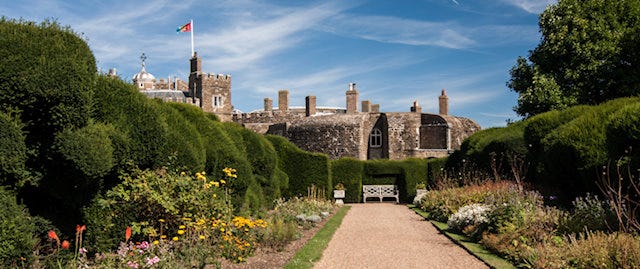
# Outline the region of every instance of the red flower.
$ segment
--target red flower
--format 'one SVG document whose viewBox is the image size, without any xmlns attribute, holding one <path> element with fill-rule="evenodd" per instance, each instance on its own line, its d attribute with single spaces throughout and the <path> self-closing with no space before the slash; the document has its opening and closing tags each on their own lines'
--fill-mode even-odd
<svg viewBox="0 0 640 269">
<path fill-rule="evenodd" d="M 54 232 L 56 231 L 51 230 L 49 231 L 48 232 L 48 237 L 53 240 L 59 240 L 59 239 L 56 233 Z"/>
<path fill-rule="evenodd" d="M 131 237 L 131 228 L 132 227 L 128 226 L 125 231 L 125 242 L 127 242 Z"/>
<path fill-rule="evenodd" d="M 78 233 L 82 232 L 86 230 L 86 225 L 81 225 L 83 226 L 77 225 L 76 228 L 76 232 Z"/>
<path fill-rule="evenodd" d="M 66 240 L 64 240 L 61 245 L 61 248 L 67 250 L 65 249 L 69 249 L 70 245 L 70 243 Z"/>
</svg>

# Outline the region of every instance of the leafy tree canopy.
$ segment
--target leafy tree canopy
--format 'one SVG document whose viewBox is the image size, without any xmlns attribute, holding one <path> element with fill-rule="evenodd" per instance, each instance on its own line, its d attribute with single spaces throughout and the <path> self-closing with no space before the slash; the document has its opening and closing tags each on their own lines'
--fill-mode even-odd
<svg viewBox="0 0 640 269">
<path fill-rule="evenodd" d="M 640 47 L 640 1 L 631 0 L 608 1 L 604 0 L 559 0 L 557 4 L 549 6 L 540 16 L 539 25 L 542 36 L 541 41 L 535 49 L 529 53 L 529 58 L 519 57 L 515 66 L 510 70 L 511 78 L 507 85 L 511 89 L 519 94 L 518 103 L 514 110 L 520 115 L 527 117 L 551 110 L 561 109 L 578 104 L 596 104 L 619 97 L 634 96 L 640 93 Z"/>
</svg>

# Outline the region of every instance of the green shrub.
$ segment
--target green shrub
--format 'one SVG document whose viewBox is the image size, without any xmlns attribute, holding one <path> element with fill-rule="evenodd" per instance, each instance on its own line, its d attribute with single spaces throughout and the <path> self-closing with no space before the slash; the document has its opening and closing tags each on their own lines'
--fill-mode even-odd
<svg viewBox="0 0 640 269">
<path fill-rule="evenodd" d="M 28 146 L 45 146 L 37 150 L 46 150 L 52 141 L 56 133 L 67 127 L 82 127 L 88 122 L 91 103 L 92 85 L 97 72 L 94 57 L 86 42 L 69 28 L 61 26 L 55 22 L 45 21 L 39 24 L 32 22 L 11 20 L 1 17 L 0 21 L 0 63 L 0 107 L 17 109 L 26 127 Z"/>
<path fill-rule="evenodd" d="M 288 176 L 288 189 L 285 193 L 285 197 L 305 196 L 307 193 L 307 188 L 313 185 L 324 190 L 326 198 L 330 198 L 332 192 L 333 186 L 330 175 L 329 163 L 329 159 L 327 155 L 307 152 L 300 149 L 283 137 L 271 135 L 265 136 L 273 145 L 278 155 L 278 164 L 281 168 Z"/>
<path fill-rule="evenodd" d="M 608 152 L 608 158 L 615 161 L 623 156 L 634 156 L 636 165 L 638 163 L 638 159 L 640 156 L 640 103 L 633 103 L 622 108 L 618 111 L 610 115 L 608 119 L 608 123 L 606 131 L 606 136 Z"/>
<path fill-rule="evenodd" d="M 163 116 L 168 124 L 167 135 L 167 143 L 165 152 L 168 152 L 171 156 L 175 156 L 175 162 L 171 164 L 177 167 L 182 167 L 187 171 L 204 171 L 206 160 L 206 154 L 202 140 L 203 140 L 198 132 L 197 128 L 190 122 L 171 105 L 160 102 L 160 107 Z"/>
<path fill-rule="evenodd" d="M 87 239 L 95 246 L 101 250 L 114 248 L 116 243 L 123 239 L 123 232 L 127 226 L 131 225 L 135 235 L 141 238 L 158 238 L 163 231 L 174 231 L 187 217 L 193 220 L 217 218 L 231 216 L 233 212 L 233 208 L 229 194 L 232 190 L 233 181 L 238 180 L 235 176 L 223 177 L 224 181 L 198 173 L 192 175 L 164 170 L 134 170 L 132 174 L 126 174 L 121 177 L 122 182 L 109 191 L 102 197 L 97 198 L 91 206 L 87 207 L 84 211 L 88 226 Z"/>
<path fill-rule="evenodd" d="M 29 175 L 25 165 L 27 159 L 25 139 L 18 121 L 12 118 L 7 114 L 0 112 L 0 186 L 6 186 L 10 189 L 19 188 L 29 179 Z"/>
<path fill-rule="evenodd" d="M 92 123 L 82 128 L 73 130 L 65 129 L 56 136 L 55 148 L 58 156 L 54 166 L 50 170 L 49 176 L 42 181 L 42 189 L 45 189 L 51 195 L 59 199 L 65 199 L 77 209 L 93 198 L 92 196 L 101 190 L 103 181 L 103 177 L 109 173 L 114 165 L 113 154 L 113 148 L 109 136 L 113 129 L 110 125 Z M 73 192 L 75 195 L 68 195 Z"/>
<path fill-rule="evenodd" d="M 34 261 L 34 252 L 37 241 L 35 237 L 36 229 L 33 218 L 28 214 L 24 206 L 17 204 L 15 194 L 0 187 L 0 266 L 10 268 L 24 267 Z M 21 261 L 22 257 L 26 260 Z"/>
<path fill-rule="evenodd" d="M 603 201 L 598 198 L 599 197 L 588 194 L 584 197 L 578 197 L 572 202 L 573 206 L 571 212 L 561 219 L 558 228 L 559 232 L 566 234 L 576 234 L 588 231 L 601 231 L 616 230 L 616 226 L 617 222 L 615 214 L 612 210 L 607 201 Z"/>
<path fill-rule="evenodd" d="M 132 161 L 141 168 L 157 168 L 167 163 L 169 154 L 167 146 L 169 142 L 169 128 L 165 118 L 162 114 L 162 105 L 157 103 L 143 95 L 132 85 L 123 81 L 105 76 L 99 76 L 96 80 L 93 115 L 96 121 L 113 124 L 119 136 L 114 150 L 119 153 L 115 155 L 124 158 L 116 161 L 121 164 Z"/>
<path fill-rule="evenodd" d="M 448 161 L 448 158 L 432 158 L 427 160 L 427 171 L 426 186 L 432 189 L 438 185 L 438 182 L 444 179 L 446 165 Z"/>
<path fill-rule="evenodd" d="M 342 183 L 346 189 L 344 202 L 351 203 L 359 203 L 362 199 L 362 181 L 364 165 L 365 162 L 352 158 L 342 158 L 340 159 L 331 161 L 331 171 L 332 181 L 334 182 L 334 186 L 339 183 Z"/>
</svg>

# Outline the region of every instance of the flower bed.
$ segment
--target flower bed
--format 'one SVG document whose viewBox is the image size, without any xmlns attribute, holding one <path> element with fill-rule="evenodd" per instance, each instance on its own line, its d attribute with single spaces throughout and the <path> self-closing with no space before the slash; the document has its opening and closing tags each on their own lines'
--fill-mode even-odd
<svg viewBox="0 0 640 269">
<path fill-rule="evenodd" d="M 610 208 L 595 195 L 577 199 L 574 203 L 574 210 L 566 211 L 544 205 L 542 196 L 534 191 L 522 191 L 513 183 L 505 182 L 489 182 L 478 185 L 427 192 L 420 202 L 420 206 L 426 213 L 427 218 L 438 221 L 447 220 L 450 231 L 462 233 L 509 260 L 519 267 L 547 268 L 637 268 L 640 264 L 640 239 L 636 236 L 627 233 L 602 231 L 602 224 L 612 217 Z"/>
</svg>

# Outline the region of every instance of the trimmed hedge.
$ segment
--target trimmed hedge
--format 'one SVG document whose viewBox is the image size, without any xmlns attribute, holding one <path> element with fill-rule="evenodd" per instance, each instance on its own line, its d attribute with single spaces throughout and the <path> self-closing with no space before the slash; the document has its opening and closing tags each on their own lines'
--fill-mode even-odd
<svg viewBox="0 0 640 269">
<path fill-rule="evenodd" d="M 326 198 L 331 198 L 332 194 L 333 186 L 330 173 L 330 165 L 328 156 L 324 154 L 312 153 L 301 150 L 282 136 L 267 135 L 266 137 L 273 145 L 278 155 L 278 164 L 281 168 L 288 176 L 288 188 L 284 195 L 286 197 L 305 196 L 307 193 L 307 188 L 312 185 L 325 189 L 326 194 Z"/>
<path fill-rule="evenodd" d="M 629 156 L 633 157 L 634 165 L 638 165 L 640 160 L 640 103 L 635 103 L 624 107 L 609 116 L 606 131 L 606 135 L 608 154 L 608 158 L 611 160 L 616 160 L 624 156 Z"/>
<path fill-rule="evenodd" d="M 364 169 L 364 162 L 353 158 L 342 158 L 340 159 L 331 161 L 331 172 L 334 188 L 338 183 L 342 183 L 346 188 L 344 202 L 351 203 L 357 203 L 362 201 L 362 184 Z"/>
<path fill-rule="evenodd" d="M 7 114 L 0 112 L 0 186 L 6 186 L 10 189 L 20 188 L 28 178 L 28 172 L 25 165 L 27 159 L 25 139 L 19 124 L 17 120 L 13 119 Z"/>
<path fill-rule="evenodd" d="M 195 172 L 204 171 L 206 160 L 206 152 L 203 144 L 203 140 L 196 127 L 177 110 L 173 106 L 162 103 L 160 107 L 162 115 L 166 120 L 168 126 L 167 133 L 167 141 L 166 150 L 171 156 L 175 156 L 172 165 L 183 168 L 185 170 Z"/>
<path fill-rule="evenodd" d="M 411 202 L 415 196 L 416 192 L 415 190 L 417 183 L 426 181 L 428 168 L 427 159 L 409 159 L 401 161 L 381 159 L 379 160 L 370 160 L 365 162 L 364 165 L 363 185 L 397 185 L 399 189 L 400 202 Z"/>
</svg>

